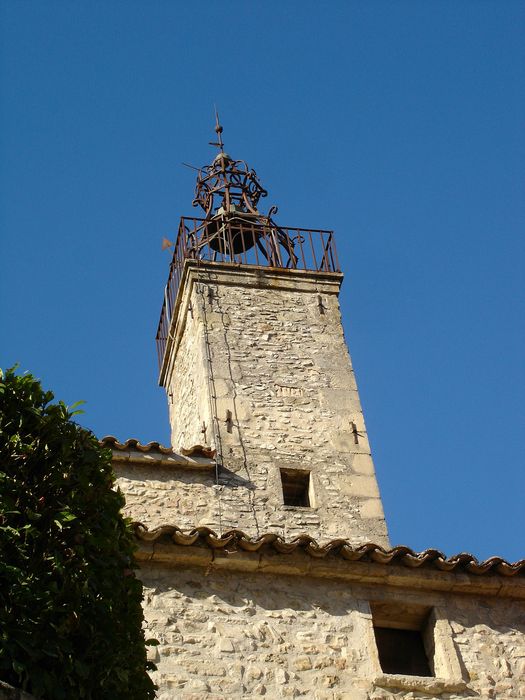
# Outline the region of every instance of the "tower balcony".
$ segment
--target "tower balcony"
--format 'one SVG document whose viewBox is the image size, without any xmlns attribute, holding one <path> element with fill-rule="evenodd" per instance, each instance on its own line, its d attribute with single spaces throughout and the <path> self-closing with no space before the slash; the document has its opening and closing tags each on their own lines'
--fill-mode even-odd
<svg viewBox="0 0 525 700">
<path fill-rule="evenodd" d="M 156 341 L 159 369 L 162 369 L 166 352 L 171 322 L 184 269 L 190 260 L 197 265 L 229 264 L 236 267 L 245 266 L 275 270 L 295 270 L 328 273 L 340 273 L 333 231 L 278 226 L 270 217 L 256 216 L 243 211 L 233 211 L 227 214 L 222 212 L 211 218 L 182 217 L 177 235 L 156 336 Z"/>
</svg>

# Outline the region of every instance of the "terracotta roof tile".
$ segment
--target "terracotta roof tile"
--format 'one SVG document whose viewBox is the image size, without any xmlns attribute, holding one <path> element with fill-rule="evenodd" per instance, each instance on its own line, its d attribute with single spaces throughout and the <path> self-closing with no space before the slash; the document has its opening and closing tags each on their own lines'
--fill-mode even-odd
<svg viewBox="0 0 525 700">
<path fill-rule="evenodd" d="M 150 530 L 140 522 L 134 522 L 133 526 L 136 537 L 145 542 L 169 541 L 182 546 L 206 546 L 213 550 L 224 549 L 235 551 L 257 552 L 269 548 L 281 554 L 289 554 L 301 550 L 314 558 L 338 557 L 350 561 L 373 562 L 385 565 L 395 564 L 410 568 L 426 567 L 446 572 L 457 572 L 461 571 L 477 575 L 490 573 L 505 576 L 525 575 L 525 559 L 511 564 L 500 557 L 492 557 L 480 563 L 472 554 L 462 553 L 448 558 L 439 550 L 431 549 L 418 553 L 405 546 L 397 546 L 387 551 L 380 546 L 372 543 L 353 545 L 347 540 L 343 539 L 333 540 L 321 546 L 311 537 L 305 534 L 299 536 L 288 542 L 276 534 L 268 533 L 253 539 L 240 530 L 231 530 L 219 536 L 212 530 L 206 527 L 198 527 L 187 533 L 175 526 L 165 525 Z"/>
<path fill-rule="evenodd" d="M 173 454 L 173 451 L 171 447 L 162 446 L 158 441 L 151 441 L 144 445 L 140 443 L 137 439 L 130 438 L 123 443 L 119 442 L 117 438 L 109 435 L 102 438 L 99 442 L 102 446 L 117 450 L 123 451 L 133 449 L 144 453 L 153 451 L 162 453 L 163 454 Z"/>
<path fill-rule="evenodd" d="M 124 451 L 135 450 L 143 453 L 154 452 L 158 452 L 167 455 L 174 455 L 176 454 L 171 447 L 163 446 L 157 441 L 151 441 L 145 445 L 141 444 L 137 439 L 131 438 L 122 443 L 116 437 L 108 435 L 102 438 L 99 442 L 102 446 L 110 448 L 119 451 Z M 196 445 L 189 448 L 181 448 L 180 452 L 183 456 L 192 457 L 203 457 L 209 459 L 213 459 L 217 450 L 201 445 Z"/>
<path fill-rule="evenodd" d="M 196 445 L 189 448 L 181 448 L 181 454 L 185 456 L 196 456 L 205 457 L 210 459 L 215 458 L 216 450 L 209 447 L 204 446 L 200 445 Z"/>
</svg>

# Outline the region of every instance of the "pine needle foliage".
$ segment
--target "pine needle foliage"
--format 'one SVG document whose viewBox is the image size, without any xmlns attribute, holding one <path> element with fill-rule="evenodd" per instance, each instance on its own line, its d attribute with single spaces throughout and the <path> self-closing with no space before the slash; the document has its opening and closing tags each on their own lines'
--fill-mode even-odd
<svg viewBox="0 0 525 700">
<path fill-rule="evenodd" d="M 0 679 L 45 700 L 147 700 L 155 696 L 154 686 L 148 675 L 141 609 L 142 585 L 133 572 L 133 540 L 129 525 L 119 512 L 125 500 L 114 487 L 110 450 L 101 448 L 95 436 L 72 421 L 76 412 L 61 402 L 53 403 L 54 396 L 30 374 L 18 375 L 13 368 L 0 375 Z"/>
</svg>

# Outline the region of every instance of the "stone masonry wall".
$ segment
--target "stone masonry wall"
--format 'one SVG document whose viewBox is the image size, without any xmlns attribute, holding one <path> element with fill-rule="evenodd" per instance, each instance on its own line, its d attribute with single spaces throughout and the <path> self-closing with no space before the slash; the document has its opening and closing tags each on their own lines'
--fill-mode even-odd
<svg viewBox="0 0 525 700">
<path fill-rule="evenodd" d="M 215 485 L 214 471 L 205 472 L 183 470 L 168 466 L 147 465 L 115 462 L 113 466 L 118 478 L 117 482 L 126 499 L 124 510 L 126 516 L 144 524 L 151 529 L 160 525 L 171 524 L 186 530 L 190 530 L 197 526 L 206 525 L 216 531 L 220 529 L 219 517 L 219 493 Z"/>
<path fill-rule="evenodd" d="M 131 515 L 135 518 L 136 485 L 150 503 L 157 501 L 156 489 L 169 490 L 160 497 L 169 510 L 142 515 L 151 523 L 179 522 L 208 525 L 223 531 L 236 527 L 255 535 L 270 531 L 289 537 L 305 532 L 323 541 L 339 537 L 388 545 L 384 517 L 355 379 L 343 332 L 337 295 L 342 277 L 284 270 L 277 272 L 209 266 L 190 271 L 179 297 L 187 300 L 180 304 L 172 336 L 178 340 L 173 344 L 165 383 L 169 399 L 173 449 L 177 451 L 195 444 L 212 443 L 218 450 L 222 468 L 218 485 L 212 475 L 194 480 L 174 473 L 136 472 L 124 487 Z M 312 503 L 310 508 L 283 505 L 280 469 L 304 470 L 310 473 Z M 186 518 L 186 506 L 180 510 L 176 504 L 193 501 L 193 523 Z M 217 416 L 218 440 L 214 439 L 212 415 Z M 209 343 L 211 364 L 207 362 L 205 340 Z"/>
<path fill-rule="evenodd" d="M 177 448 L 208 444 L 211 437 L 210 422 L 210 404 L 206 369 L 203 324 L 190 311 L 186 320 L 186 329 L 181 338 L 180 344 L 177 349 L 177 371 L 172 374 L 169 388 L 167 395 L 172 434 L 172 445 L 177 445 Z M 202 430 L 204 425 L 208 425 L 208 432 Z M 183 407 L 182 410 L 174 407 Z M 177 419 L 174 423 L 175 415 Z"/>
<path fill-rule="evenodd" d="M 159 666 L 154 678 L 159 685 L 158 700 L 190 700 L 234 698 L 307 698 L 311 700 L 385 700 L 439 697 L 444 700 L 475 697 L 502 700 L 525 697 L 525 623 L 523 602 L 439 593 L 421 593 L 355 585 L 340 581 L 196 569 L 174 569 L 148 565 L 140 573 L 146 588 L 146 617 L 149 634 L 161 642 L 151 655 Z M 464 679 L 450 678 L 446 666 L 439 667 L 438 679 L 413 679 L 382 674 L 378 664 L 369 605 L 369 600 L 389 600 L 393 598 L 411 603 L 421 602 L 439 609 Z M 436 637 L 436 655 L 445 641 Z"/>
</svg>

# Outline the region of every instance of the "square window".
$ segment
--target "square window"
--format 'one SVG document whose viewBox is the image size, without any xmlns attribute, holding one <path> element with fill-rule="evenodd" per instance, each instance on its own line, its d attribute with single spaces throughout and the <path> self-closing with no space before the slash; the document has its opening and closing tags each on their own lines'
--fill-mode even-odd
<svg viewBox="0 0 525 700">
<path fill-rule="evenodd" d="M 433 667 L 433 646 L 430 642 L 431 635 L 429 628 L 430 608 L 424 606 L 408 605 L 400 605 L 384 603 L 371 603 L 372 618 L 377 649 L 381 668 L 383 673 L 409 675 L 430 677 L 434 676 Z"/>
<path fill-rule="evenodd" d="M 284 505 L 290 506 L 307 507 L 311 507 L 311 492 L 310 473 L 309 471 L 289 469 L 280 469 Z"/>
<path fill-rule="evenodd" d="M 384 673 L 423 676 L 432 676 L 421 632 L 417 630 L 409 630 L 389 628 L 374 627 L 374 631 L 381 669 Z"/>
</svg>

